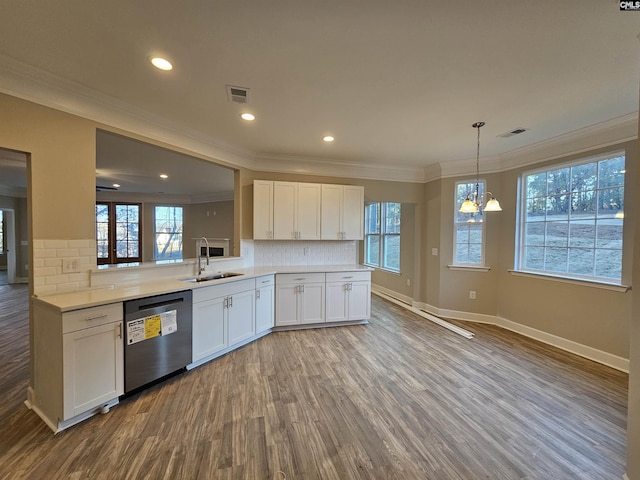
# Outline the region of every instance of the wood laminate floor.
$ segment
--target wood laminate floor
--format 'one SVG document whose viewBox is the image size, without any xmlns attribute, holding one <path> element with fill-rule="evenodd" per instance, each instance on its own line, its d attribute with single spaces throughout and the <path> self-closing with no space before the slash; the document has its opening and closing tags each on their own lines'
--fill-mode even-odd
<svg viewBox="0 0 640 480">
<path fill-rule="evenodd" d="M 624 474 L 626 430 L 627 375 L 498 328 L 484 325 L 465 325 L 477 334 L 470 341 L 374 296 L 370 325 L 274 333 L 225 356 L 122 401 L 108 414 L 95 417 L 55 436 L 23 403 L 28 383 L 28 340 L 27 289 L 23 286 L 4 286 L 0 288 L 0 392 L 0 479 L 284 479 L 309 479 L 466 479 L 620 480 Z"/>
</svg>

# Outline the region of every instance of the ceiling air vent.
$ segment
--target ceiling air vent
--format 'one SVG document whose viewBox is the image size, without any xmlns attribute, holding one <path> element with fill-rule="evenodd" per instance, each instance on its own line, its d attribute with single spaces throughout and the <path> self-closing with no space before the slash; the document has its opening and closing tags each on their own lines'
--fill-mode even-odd
<svg viewBox="0 0 640 480">
<path fill-rule="evenodd" d="M 507 138 L 512 136 L 517 135 L 524 133 L 528 129 L 522 128 L 521 127 L 513 130 L 500 135 L 498 135 L 498 137 Z"/>
<path fill-rule="evenodd" d="M 249 88 L 227 85 L 227 91 L 228 99 L 233 102 L 237 103 L 246 104 L 249 102 Z"/>
</svg>

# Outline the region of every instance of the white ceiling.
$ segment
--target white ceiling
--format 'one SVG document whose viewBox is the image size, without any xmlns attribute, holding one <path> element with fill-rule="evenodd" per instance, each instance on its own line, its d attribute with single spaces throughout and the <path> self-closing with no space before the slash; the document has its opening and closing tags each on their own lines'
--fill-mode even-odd
<svg viewBox="0 0 640 480">
<path fill-rule="evenodd" d="M 366 0 L 269 0 L 153 1 L 3 0 L 0 18 L 0 90 L 93 118 L 98 110 L 116 109 L 152 132 L 163 130 L 178 138 L 187 138 L 215 147 L 219 157 L 251 159 L 253 167 L 269 169 L 269 163 L 285 165 L 322 164 L 340 166 L 420 169 L 475 159 L 476 133 L 470 124 L 483 120 L 481 157 L 490 158 L 619 119 L 638 119 L 640 12 L 619 12 L 619 2 L 612 0 L 515 1 L 511 0 Z M 227 100 L 225 85 L 250 87 L 251 102 L 245 108 Z M 149 65 L 148 56 L 159 54 L 173 61 L 172 72 L 160 72 Z M 497 136 L 520 126 L 529 129 L 525 134 L 504 139 Z M 258 117 L 253 124 L 244 123 L 238 115 L 247 109 Z M 331 145 L 320 140 L 329 132 L 337 138 Z"/>
</svg>

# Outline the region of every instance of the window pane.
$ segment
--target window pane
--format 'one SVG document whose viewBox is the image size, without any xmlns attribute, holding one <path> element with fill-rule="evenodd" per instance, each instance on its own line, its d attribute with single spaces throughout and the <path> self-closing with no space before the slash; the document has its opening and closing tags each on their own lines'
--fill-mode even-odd
<svg viewBox="0 0 640 480">
<path fill-rule="evenodd" d="M 401 207 L 400 203 L 384 203 L 385 213 L 385 229 L 383 233 L 388 234 L 400 234 L 401 212 Z"/>
<path fill-rule="evenodd" d="M 624 187 L 605 189 L 600 191 L 598 199 L 598 209 L 597 213 L 598 217 L 616 218 L 614 217 L 623 211 L 624 203 Z"/>
<path fill-rule="evenodd" d="M 172 206 L 161 207 L 157 206 L 155 210 L 156 240 L 155 245 L 154 258 L 159 259 L 169 259 L 182 258 L 182 207 Z"/>
<path fill-rule="evenodd" d="M 546 171 L 542 173 L 534 174 L 526 176 L 526 197 L 529 198 L 546 196 L 547 192 L 547 178 Z"/>
<path fill-rule="evenodd" d="M 547 247 L 545 250 L 545 256 L 544 269 L 549 271 L 556 272 L 567 272 L 568 248 L 551 247 Z"/>
<path fill-rule="evenodd" d="M 525 245 L 530 246 L 543 246 L 545 241 L 545 224 L 540 222 L 533 223 L 526 224 L 525 235 Z"/>
<path fill-rule="evenodd" d="M 620 187 L 624 186 L 624 181 L 625 157 L 623 156 L 605 160 L 598 162 L 599 176 L 599 188 L 603 188 L 620 186 Z"/>
<path fill-rule="evenodd" d="M 597 223 L 597 234 L 596 247 L 622 250 L 623 230 L 622 220 L 613 219 L 611 220 L 602 220 Z"/>
<path fill-rule="evenodd" d="M 569 273 L 593 276 L 594 264 L 594 259 L 595 253 L 593 249 L 583 249 L 571 248 L 569 251 Z"/>
<path fill-rule="evenodd" d="M 455 263 L 469 263 L 469 247 L 468 243 L 461 243 L 456 245 L 456 252 Z"/>
<path fill-rule="evenodd" d="M 607 250 L 595 249 L 595 272 L 596 276 L 618 280 L 621 278 L 622 260 L 622 250 Z"/>
<path fill-rule="evenodd" d="M 595 162 L 571 167 L 571 191 L 575 192 L 580 191 L 596 190 L 597 185 L 597 164 Z"/>
<path fill-rule="evenodd" d="M 473 223 L 468 225 L 469 233 L 469 242 L 475 244 L 482 244 L 482 236 L 483 228 L 482 224 Z"/>
<path fill-rule="evenodd" d="M 380 249 L 380 245 L 379 236 L 375 235 L 368 235 L 366 238 L 366 256 L 365 263 L 376 266 L 380 265 L 379 253 Z"/>
<path fill-rule="evenodd" d="M 523 175 L 527 193 L 520 206 L 522 225 L 521 245 L 517 249 L 516 265 L 523 269 L 544 270 L 554 273 L 566 273 L 568 277 L 575 276 L 581 278 L 586 276 L 605 279 L 620 279 L 622 267 L 622 250 L 624 207 L 624 180 L 625 158 L 623 154 L 602 160 L 575 162 L 571 165 L 544 172 L 539 172 Z M 545 245 L 541 251 L 539 245 Z"/>
<path fill-rule="evenodd" d="M 384 238 L 384 267 L 392 270 L 399 271 L 400 267 L 400 235 L 386 235 Z"/>
<path fill-rule="evenodd" d="M 544 247 L 527 247 L 525 250 L 525 267 L 530 269 L 539 270 L 544 269 Z"/>
<path fill-rule="evenodd" d="M 595 220 L 587 221 L 571 222 L 569 226 L 569 247 L 589 247 L 593 248 L 595 245 Z"/>
<path fill-rule="evenodd" d="M 547 195 L 558 195 L 566 193 L 569 191 L 570 168 L 563 168 L 561 169 L 555 170 L 547 172 Z"/>
<path fill-rule="evenodd" d="M 374 203 L 366 206 L 366 220 L 365 233 L 369 234 L 372 233 L 380 233 L 380 203 Z"/>
<path fill-rule="evenodd" d="M 469 247 L 469 263 L 478 264 L 482 264 L 482 245 L 480 244 L 470 244 Z"/>
<path fill-rule="evenodd" d="M 568 230 L 569 230 L 567 222 L 547 222 L 545 245 L 550 246 L 567 246 L 568 242 Z"/>
<path fill-rule="evenodd" d="M 456 243 L 468 243 L 469 241 L 469 226 L 466 224 L 462 225 L 457 225 L 456 228 Z"/>
</svg>

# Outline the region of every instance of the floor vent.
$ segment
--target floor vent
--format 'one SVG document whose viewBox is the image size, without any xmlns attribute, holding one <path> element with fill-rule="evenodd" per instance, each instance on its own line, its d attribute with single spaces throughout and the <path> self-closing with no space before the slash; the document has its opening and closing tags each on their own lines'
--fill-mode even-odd
<svg viewBox="0 0 640 480">
<path fill-rule="evenodd" d="M 227 85 L 227 91 L 228 99 L 233 102 L 238 103 L 245 104 L 249 103 L 249 88 L 235 86 Z"/>
<path fill-rule="evenodd" d="M 512 137 L 510 136 L 518 135 L 523 133 L 528 130 L 520 127 L 513 130 L 500 135 L 498 135 L 498 137 L 505 138 Z"/>
</svg>

